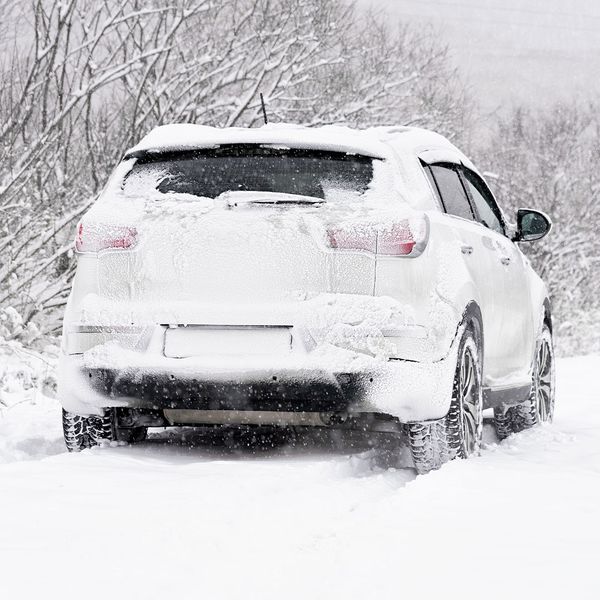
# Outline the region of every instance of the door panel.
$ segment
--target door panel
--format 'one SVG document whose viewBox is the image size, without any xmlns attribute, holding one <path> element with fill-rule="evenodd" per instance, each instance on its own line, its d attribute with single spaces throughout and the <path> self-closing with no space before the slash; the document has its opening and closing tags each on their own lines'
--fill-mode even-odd
<svg viewBox="0 0 600 600">
<path fill-rule="evenodd" d="M 493 243 L 486 229 L 474 221 L 474 216 L 464 187 L 459 176 L 456 165 L 442 164 L 429 166 L 444 206 L 448 214 L 445 218 L 450 222 L 450 226 L 459 233 L 461 252 L 458 260 L 462 260 L 480 296 L 479 301 L 483 320 L 484 340 L 484 377 L 497 378 L 502 372 L 504 346 L 500 343 L 502 330 L 502 308 L 501 299 L 505 293 L 505 282 L 500 271 L 493 259 Z"/>
<path fill-rule="evenodd" d="M 501 271 L 504 282 L 505 293 L 502 298 L 502 337 L 504 348 L 502 355 L 502 371 L 515 382 L 527 382 L 529 378 L 529 370 L 535 330 L 535 325 L 531 302 L 528 279 L 523 257 L 520 251 L 512 241 L 494 232 L 490 232 L 494 243 L 493 261 L 497 270 Z"/>
<path fill-rule="evenodd" d="M 497 356 L 499 374 L 503 374 L 502 378 L 519 382 L 528 378 L 528 371 L 531 358 L 532 337 L 534 333 L 534 322 L 531 305 L 528 280 L 522 254 L 513 242 L 505 236 L 505 225 L 500 211 L 491 192 L 483 180 L 475 173 L 463 166 L 460 171 L 477 219 L 484 231 L 485 247 L 490 255 L 494 279 L 502 281 L 503 293 L 497 300 L 500 317 L 500 345 Z"/>
<path fill-rule="evenodd" d="M 454 218 L 454 225 L 460 232 L 462 243 L 462 249 L 463 260 L 480 295 L 480 307 L 483 321 L 484 343 L 484 379 L 497 379 L 506 375 L 506 364 L 507 348 L 504 337 L 504 298 L 507 292 L 506 281 L 500 264 L 496 259 L 496 243 L 494 239 L 495 233 L 483 227 L 478 223 Z"/>
</svg>

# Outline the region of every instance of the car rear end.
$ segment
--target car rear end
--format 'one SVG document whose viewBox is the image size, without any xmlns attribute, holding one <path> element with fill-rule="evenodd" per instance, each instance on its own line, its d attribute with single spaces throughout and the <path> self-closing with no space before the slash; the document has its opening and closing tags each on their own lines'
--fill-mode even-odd
<svg viewBox="0 0 600 600">
<path fill-rule="evenodd" d="M 65 318 L 59 391 L 65 410 L 82 415 L 101 414 L 106 407 L 116 407 L 123 423 L 153 425 L 240 423 L 325 426 L 377 418 L 384 423 L 391 419 L 432 418 L 444 415 L 452 381 L 443 361 L 431 360 L 433 341 L 424 317 L 432 283 L 428 273 L 429 229 L 427 216 L 404 203 L 386 147 L 371 143 L 351 148 L 321 141 L 310 144 L 240 133 L 238 139 L 192 147 L 140 147 L 124 159 L 101 197 L 79 224 L 76 243 L 78 266 Z M 377 295 L 378 260 L 382 265 L 398 262 L 394 275 L 413 287 L 396 297 Z"/>
</svg>

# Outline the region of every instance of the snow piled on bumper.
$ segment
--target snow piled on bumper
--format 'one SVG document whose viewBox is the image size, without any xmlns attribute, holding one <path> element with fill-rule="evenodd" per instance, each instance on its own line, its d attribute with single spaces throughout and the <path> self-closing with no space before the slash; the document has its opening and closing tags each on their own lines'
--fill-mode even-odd
<svg viewBox="0 0 600 600">
<path fill-rule="evenodd" d="M 270 393 L 286 395 L 285 385 L 324 385 L 336 387 L 354 411 L 387 413 L 404 422 L 439 418 L 445 415 L 449 405 L 455 362 L 451 349 L 444 352 L 442 359 L 426 328 L 415 324 L 413 310 L 388 297 L 342 294 L 320 294 L 306 301 L 250 307 L 230 307 L 190 304 L 173 307 L 169 320 L 165 321 L 165 308 L 133 305 L 132 310 L 144 309 L 134 315 L 127 306 L 119 305 L 115 315 L 103 309 L 85 313 L 87 320 L 109 322 L 150 323 L 149 327 L 139 329 L 139 343 L 121 339 L 117 331 L 113 339 L 89 349 L 81 356 L 64 356 L 61 362 L 61 394 L 64 405 L 74 412 L 89 414 L 106 405 L 127 406 L 127 399 L 110 391 L 108 400 L 93 382 L 97 370 L 109 370 L 111 381 L 160 381 L 161 377 L 187 382 L 192 379 L 223 385 L 223 394 L 227 394 L 227 385 L 276 381 L 277 385 Z M 208 327 L 212 324 L 265 325 L 265 314 L 273 325 L 289 327 L 293 341 L 289 352 L 257 353 L 236 353 L 235 349 L 222 354 L 207 351 L 183 358 L 168 358 L 164 351 L 169 324 Z M 353 388 L 352 399 L 344 389 L 340 375 L 360 375 L 359 393 Z"/>
</svg>

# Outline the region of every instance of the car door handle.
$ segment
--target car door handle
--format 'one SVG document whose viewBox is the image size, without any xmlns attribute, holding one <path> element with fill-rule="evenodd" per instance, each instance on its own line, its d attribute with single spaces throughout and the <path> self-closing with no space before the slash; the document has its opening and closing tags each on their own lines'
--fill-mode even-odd
<svg viewBox="0 0 600 600">
<path fill-rule="evenodd" d="M 469 255 L 473 253 L 473 247 L 468 245 L 463 245 L 461 248 L 461 252 L 464 254 Z"/>
<path fill-rule="evenodd" d="M 503 265 L 509 265 L 511 261 L 510 257 L 501 257 L 501 259 L 500 260 Z"/>
</svg>

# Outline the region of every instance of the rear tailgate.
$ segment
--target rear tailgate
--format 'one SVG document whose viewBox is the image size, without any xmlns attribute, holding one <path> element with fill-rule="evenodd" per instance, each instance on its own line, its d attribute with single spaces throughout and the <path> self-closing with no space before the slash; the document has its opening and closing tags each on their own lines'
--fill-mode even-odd
<svg viewBox="0 0 600 600">
<path fill-rule="evenodd" d="M 185 206 L 179 206 L 158 216 L 147 213 L 137 225 L 139 241 L 135 249 L 125 252 L 104 252 L 99 255 L 98 283 L 100 296 L 116 301 L 158 304 L 179 303 L 245 305 L 295 302 L 320 293 L 373 294 L 375 280 L 375 256 L 366 252 L 354 251 L 333 251 L 326 245 L 326 224 L 319 216 L 318 209 L 299 207 L 288 208 L 253 206 L 237 209 L 216 208 L 200 214 L 189 213 Z"/>
</svg>

